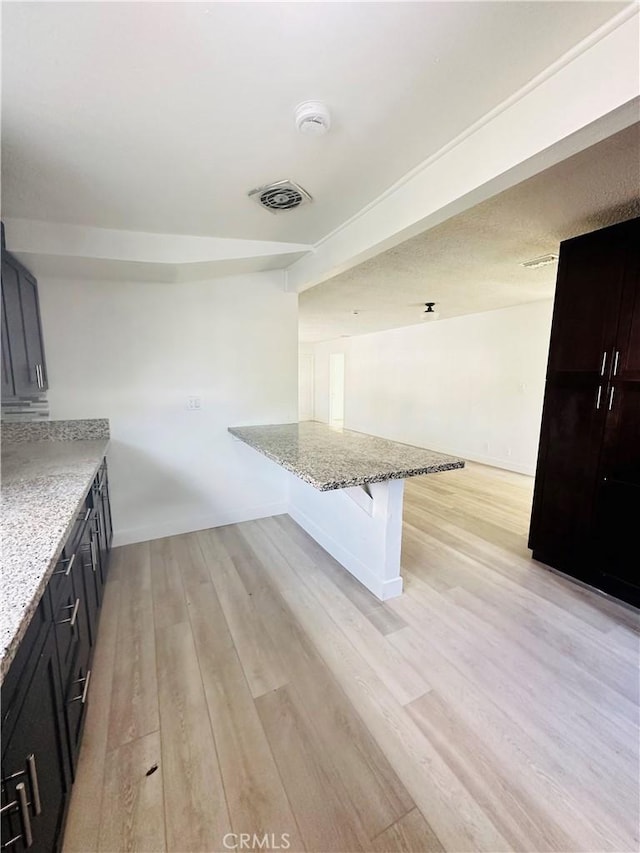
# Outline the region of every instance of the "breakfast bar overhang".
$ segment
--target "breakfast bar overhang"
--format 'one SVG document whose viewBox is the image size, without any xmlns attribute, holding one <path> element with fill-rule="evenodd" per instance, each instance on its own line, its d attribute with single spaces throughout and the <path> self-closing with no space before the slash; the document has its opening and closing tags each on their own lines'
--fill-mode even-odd
<svg viewBox="0 0 640 853">
<path fill-rule="evenodd" d="M 231 434 L 289 472 L 289 512 L 292 518 L 344 567 L 382 601 L 401 595 L 402 579 L 400 572 L 403 492 L 405 478 L 462 468 L 464 460 L 429 450 L 349 430 L 336 429 L 317 422 L 296 423 L 228 428 Z"/>
</svg>

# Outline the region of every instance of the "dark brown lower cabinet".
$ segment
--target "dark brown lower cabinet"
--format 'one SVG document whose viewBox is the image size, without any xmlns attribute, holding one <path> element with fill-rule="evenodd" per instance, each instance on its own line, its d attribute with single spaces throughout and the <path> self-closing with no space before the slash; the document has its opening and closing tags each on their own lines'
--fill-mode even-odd
<svg viewBox="0 0 640 853">
<path fill-rule="evenodd" d="M 94 499 L 100 478 L 107 478 L 104 464 L 89 494 L 12 664 L 2 684 L 2 849 L 19 852 L 25 850 L 50 853 L 60 848 L 66 811 L 73 782 L 90 693 L 92 656 L 97 636 L 99 610 L 111 539 L 105 540 L 105 549 L 101 554 L 99 530 L 110 528 L 108 497 L 102 489 L 98 503 Z"/>
<path fill-rule="evenodd" d="M 109 495 L 108 474 L 106 465 L 103 465 L 95 482 L 92 492 L 92 499 L 95 512 L 96 530 L 98 550 L 98 564 L 102 582 L 106 583 L 106 573 L 108 565 L 108 555 L 110 550 L 113 535 Z"/>
<path fill-rule="evenodd" d="M 63 820 L 66 798 L 71 786 L 66 753 L 66 736 L 54 630 L 49 630 L 32 675 L 32 679 L 12 730 L 2 735 L 8 741 L 2 757 L 2 806 L 3 810 L 2 839 L 3 848 L 19 851 L 28 849 L 40 853 L 50 853 L 54 841 L 59 835 Z"/>
<path fill-rule="evenodd" d="M 534 558 L 633 604 L 640 607 L 640 573 L 636 529 L 640 521 L 640 218 L 567 241 L 561 245 L 529 542 Z"/>
<path fill-rule="evenodd" d="M 96 529 L 96 510 L 88 507 L 86 521 L 78 547 L 78 553 L 84 580 L 84 598 L 91 646 L 95 643 L 97 637 L 98 621 L 98 615 L 102 599 L 102 577 L 100 567 L 98 536 Z"/>
</svg>

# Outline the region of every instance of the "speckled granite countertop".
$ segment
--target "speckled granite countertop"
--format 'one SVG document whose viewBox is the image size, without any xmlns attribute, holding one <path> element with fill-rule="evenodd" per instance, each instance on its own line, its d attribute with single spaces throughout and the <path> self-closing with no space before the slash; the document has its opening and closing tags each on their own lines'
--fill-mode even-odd
<svg viewBox="0 0 640 853">
<path fill-rule="evenodd" d="M 432 451 L 349 430 L 337 430 L 318 422 L 297 423 L 246 427 L 229 427 L 229 432 L 317 489 L 325 491 L 394 479 L 399 479 L 465 467 L 463 460 Z"/>
<path fill-rule="evenodd" d="M 0 615 L 0 682 L 4 677 L 41 598 L 52 571 L 74 523 L 78 509 L 86 496 L 107 449 L 108 439 L 99 440 L 43 441 L 2 444 L 2 478 L 0 531 L 2 538 L 2 552 L 0 562 L 0 576 L 2 603 Z"/>
</svg>

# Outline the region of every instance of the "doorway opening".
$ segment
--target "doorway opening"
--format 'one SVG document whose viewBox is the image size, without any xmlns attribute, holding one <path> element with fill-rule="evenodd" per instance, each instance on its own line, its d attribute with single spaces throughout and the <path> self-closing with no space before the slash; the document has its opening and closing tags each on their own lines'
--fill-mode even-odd
<svg viewBox="0 0 640 853">
<path fill-rule="evenodd" d="M 344 353 L 331 353 L 329 367 L 329 425 L 338 428 L 342 428 L 344 424 L 345 371 L 345 360 Z"/>
<path fill-rule="evenodd" d="M 298 396 L 299 408 L 298 417 L 299 421 L 305 421 L 314 420 L 314 358 L 312 354 L 306 353 L 301 353 L 299 357 L 298 390 Z"/>
</svg>

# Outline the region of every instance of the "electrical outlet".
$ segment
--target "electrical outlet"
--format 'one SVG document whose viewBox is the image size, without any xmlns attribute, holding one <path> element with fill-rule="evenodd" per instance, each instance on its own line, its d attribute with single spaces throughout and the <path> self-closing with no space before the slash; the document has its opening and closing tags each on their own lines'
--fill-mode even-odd
<svg viewBox="0 0 640 853">
<path fill-rule="evenodd" d="M 201 398 L 197 396 L 189 396 L 187 399 L 187 409 L 192 411 L 196 411 L 201 409 Z"/>
</svg>

